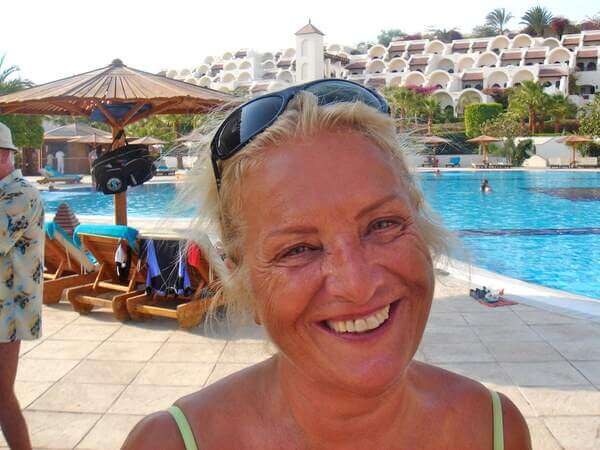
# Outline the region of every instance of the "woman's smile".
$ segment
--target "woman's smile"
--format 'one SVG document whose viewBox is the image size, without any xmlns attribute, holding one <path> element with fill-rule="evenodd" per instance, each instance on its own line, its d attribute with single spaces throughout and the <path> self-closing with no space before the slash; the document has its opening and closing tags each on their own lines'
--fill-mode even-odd
<svg viewBox="0 0 600 450">
<path fill-rule="evenodd" d="M 393 302 L 375 310 L 362 314 L 351 314 L 340 316 L 326 320 L 317 322 L 318 327 L 334 337 L 354 341 L 359 341 L 372 340 L 383 335 L 393 321 L 398 307 L 402 300 L 397 300 Z"/>
</svg>

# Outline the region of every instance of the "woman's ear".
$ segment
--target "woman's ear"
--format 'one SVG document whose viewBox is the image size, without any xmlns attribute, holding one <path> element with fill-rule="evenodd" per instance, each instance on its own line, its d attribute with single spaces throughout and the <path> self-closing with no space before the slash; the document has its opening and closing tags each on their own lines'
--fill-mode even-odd
<svg viewBox="0 0 600 450">
<path fill-rule="evenodd" d="M 236 263 L 230 258 L 228 257 L 226 257 L 224 261 L 227 268 L 230 272 L 233 272 L 237 267 Z"/>
</svg>

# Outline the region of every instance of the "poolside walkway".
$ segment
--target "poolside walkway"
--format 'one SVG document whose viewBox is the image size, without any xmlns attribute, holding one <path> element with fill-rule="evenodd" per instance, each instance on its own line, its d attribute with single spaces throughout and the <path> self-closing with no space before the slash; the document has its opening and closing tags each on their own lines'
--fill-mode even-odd
<svg viewBox="0 0 600 450">
<path fill-rule="evenodd" d="M 34 447 L 41 449 L 118 449 L 132 427 L 146 414 L 168 407 L 177 398 L 269 356 L 268 348 L 258 327 L 248 327 L 234 333 L 219 329 L 209 336 L 200 330 L 189 332 L 177 330 L 175 322 L 157 320 L 146 323 L 119 323 L 107 312 L 98 310 L 85 317 L 74 313 L 67 303 L 44 308 L 44 340 L 23 344 L 16 388 L 29 425 Z M 468 284 L 440 274 L 430 321 L 417 358 L 469 376 L 509 396 L 528 419 L 535 450 L 576 449 L 600 449 L 600 322 L 578 319 L 524 305 L 488 309 L 466 296 Z M 0 448 L 6 444 L 0 435 Z"/>
</svg>

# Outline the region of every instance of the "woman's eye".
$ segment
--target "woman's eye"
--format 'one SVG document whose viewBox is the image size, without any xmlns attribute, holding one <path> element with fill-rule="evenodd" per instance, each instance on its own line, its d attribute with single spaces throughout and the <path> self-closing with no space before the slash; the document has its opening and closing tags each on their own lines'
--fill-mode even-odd
<svg viewBox="0 0 600 450">
<path fill-rule="evenodd" d="M 388 219 L 382 219 L 384 220 L 379 220 L 375 222 L 371 225 L 371 229 L 375 231 L 377 231 L 387 229 L 397 225 L 399 224 L 396 221 Z"/>
<path fill-rule="evenodd" d="M 303 254 L 312 249 L 308 246 L 304 245 L 299 245 L 295 247 L 294 247 L 289 250 L 285 252 L 284 251 L 283 257 L 291 257 Z"/>
</svg>

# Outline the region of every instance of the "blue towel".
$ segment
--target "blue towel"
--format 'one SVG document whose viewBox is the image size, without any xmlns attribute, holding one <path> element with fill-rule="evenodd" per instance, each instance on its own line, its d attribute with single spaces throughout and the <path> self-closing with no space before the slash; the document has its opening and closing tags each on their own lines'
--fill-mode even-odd
<svg viewBox="0 0 600 450">
<path fill-rule="evenodd" d="M 79 179 L 83 178 L 79 175 L 71 174 L 63 174 L 58 171 L 52 167 L 50 166 L 45 166 L 44 169 L 50 176 L 50 178 L 66 178 Z"/>
<path fill-rule="evenodd" d="M 108 237 L 112 237 L 126 240 L 131 248 L 137 251 L 137 241 L 138 231 L 133 228 L 121 225 L 90 224 L 81 224 L 76 227 L 74 233 L 74 243 L 79 247 L 81 246 L 81 242 L 79 238 L 79 233 Z"/>
<path fill-rule="evenodd" d="M 76 247 L 81 249 L 80 243 L 76 244 L 73 239 L 61 226 L 54 222 L 45 222 L 45 231 L 48 238 L 53 240 L 56 232 L 62 235 L 65 239 Z M 95 264 L 98 262 L 90 253 L 86 251 L 84 253 L 91 262 Z"/>
</svg>

